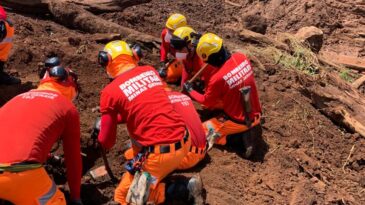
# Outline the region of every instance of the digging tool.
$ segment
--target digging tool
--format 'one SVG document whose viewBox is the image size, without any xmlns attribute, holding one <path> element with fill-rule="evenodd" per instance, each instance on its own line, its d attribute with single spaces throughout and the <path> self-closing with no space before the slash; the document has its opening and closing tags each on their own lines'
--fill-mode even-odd
<svg viewBox="0 0 365 205">
<path fill-rule="evenodd" d="M 90 175 L 95 179 L 97 178 L 106 175 L 107 173 L 113 182 L 117 182 L 117 180 L 112 171 L 109 165 L 109 164 L 105 151 L 100 144 L 97 144 L 97 137 L 100 131 L 101 123 L 101 118 L 99 117 L 95 120 L 94 128 L 91 134 L 91 138 L 93 139 L 93 145 L 94 147 L 97 146 L 102 157 L 104 164 L 104 165 L 99 167 L 95 169 L 90 171 Z"/>
<path fill-rule="evenodd" d="M 252 123 L 250 117 L 250 113 L 252 112 L 252 108 L 250 100 L 251 87 L 249 86 L 245 86 L 240 89 L 243 105 L 244 112 L 245 118 L 245 122 L 248 128 L 250 128 Z"/>
<path fill-rule="evenodd" d="M 117 182 L 117 180 L 113 173 L 112 172 L 111 168 L 110 168 L 108 160 L 106 154 L 105 150 L 100 146 L 98 147 L 100 147 L 100 151 L 102 156 L 105 168 L 106 171 L 109 176 L 113 182 Z"/>
<path fill-rule="evenodd" d="M 104 164 L 105 165 L 96 168 L 90 171 L 90 175 L 91 175 L 93 179 L 96 179 L 107 174 L 108 174 L 112 182 L 116 182 L 118 181 L 116 177 L 114 175 L 109 165 L 109 163 L 106 154 L 105 150 L 100 146 L 99 145 L 99 150 L 103 160 Z"/>
<path fill-rule="evenodd" d="M 250 113 L 252 112 L 252 108 L 250 100 L 251 87 L 249 86 L 245 86 L 240 89 L 242 100 L 245 118 L 245 123 L 248 128 L 248 136 L 244 137 L 243 140 L 245 144 L 246 152 L 245 150 L 244 157 L 246 158 L 250 158 L 254 150 L 254 146 L 252 141 L 254 136 L 253 135 L 251 128 L 252 122 L 250 118 Z"/>
<path fill-rule="evenodd" d="M 189 79 L 187 83 L 191 83 L 195 81 L 201 74 L 206 68 L 208 66 L 207 62 L 206 64 L 204 64 L 200 70 L 190 79 Z M 181 88 L 180 92 L 184 91 L 183 90 L 183 88 Z"/>
</svg>

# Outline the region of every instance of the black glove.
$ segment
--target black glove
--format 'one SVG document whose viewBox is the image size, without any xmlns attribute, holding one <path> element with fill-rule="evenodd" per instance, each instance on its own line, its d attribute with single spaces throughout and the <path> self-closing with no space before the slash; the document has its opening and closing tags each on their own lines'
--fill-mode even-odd
<svg viewBox="0 0 365 205">
<path fill-rule="evenodd" d="M 68 204 L 71 205 L 83 205 L 82 201 L 80 200 L 82 199 L 77 199 L 79 200 L 73 200 Z"/>
<path fill-rule="evenodd" d="M 189 93 L 193 90 L 193 86 L 192 83 L 188 82 L 186 82 L 185 84 L 184 82 L 183 89 L 184 90 Z"/>
<path fill-rule="evenodd" d="M 192 83 L 193 85 L 193 89 L 197 91 L 202 93 L 204 92 L 204 88 L 205 86 L 204 81 L 203 81 L 199 79 L 197 80 L 196 80 Z"/>
<path fill-rule="evenodd" d="M 96 140 L 99 134 L 101 125 L 101 119 L 99 116 L 95 121 L 93 128 L 93 130 L 91 134 L 91 138 L 95 140 Z"/>
<path fill-rule="evenodd" d="M 4 21 L 0 21 L 0 42 L 4 40 L 3 39 L 7 36 L 7 32 L 5 23 Z"/>
<path fill-rule="evenodd" d="M 161 78 L 166 78 L 167 74 L 166 64 L 165 62 L 161 62 L 159 67 L 158 72 Z"/>
<path fill-rule="evenodd" d="M 166 78 L 167 77 L 167 73 L 166 69 L 159 69 L 158 72 L 160 77 L 162 78 Z"/>
</svg>

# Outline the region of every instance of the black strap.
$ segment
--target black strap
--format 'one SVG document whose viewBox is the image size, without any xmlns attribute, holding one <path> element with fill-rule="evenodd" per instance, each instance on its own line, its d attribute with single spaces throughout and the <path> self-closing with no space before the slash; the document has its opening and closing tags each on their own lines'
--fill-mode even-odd
<svg viewBox="0 0 365 205">
<path fill-rule="evenodd" d="M 171 152 L 170 151 L 170 146 L 168 145 L 163 145 L 165 146 L 160 146 L 160 153 L 162 154 Z"/>
<path fill-rule="evenodd" d="M 164 154 L 164 153 L 168 153 L 172 150 L 170 150 L 170 145 L 160 145 L 159 148 L 159 153 Z M 146 152 L 154 153 L 155 151 L 155 146 L 148 146 L 143 148 L 143 151 L 148 151 Z M 181 140 L 175 143 L 174 142 L 175 150 L 176 151 L 182 148 L 182 145 Z M 183 139 L 184 143 L 184 144 L 188 141 L 189 137 L 189 132 L 185 127 L 185 134 Z"/>
</svg>

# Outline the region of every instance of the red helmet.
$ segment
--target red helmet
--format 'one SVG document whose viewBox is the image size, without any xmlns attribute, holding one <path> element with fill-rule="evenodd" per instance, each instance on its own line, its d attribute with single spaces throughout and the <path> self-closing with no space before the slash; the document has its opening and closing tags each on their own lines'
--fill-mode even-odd
<svg viewBox="0 0 365 205">
<path fill-rule="evenodd" d="M 0 20 L 6 20 L 7 16 L 6 12 L 2 6 L 0 6 Z"/>
</svg>

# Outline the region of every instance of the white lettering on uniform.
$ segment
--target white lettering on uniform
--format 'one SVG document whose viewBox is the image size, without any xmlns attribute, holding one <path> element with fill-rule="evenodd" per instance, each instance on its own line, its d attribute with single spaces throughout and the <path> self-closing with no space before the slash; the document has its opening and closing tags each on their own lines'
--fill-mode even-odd
<svg viewBox="0 0 365 205">
<path fill-rule="evenodd" d="M 48 99 L 52 99 L 52 100 L 58 96 L 59 95 L 51 93 L 43 92 L 28 92 L 26 93 L 25 93 L 18 95 L 24 99 L 33 99 L 37 97 L 47 98 Z"/>
<path fill-rule="evenodd" d="M 129 101 L 131 101 L 142 93 L 148 89 L 159 85 L 163 85 L 163 84 L 160 79 L 156 74 L 154 71 L 146 71 L 124 82 L 123 84 L 119 85 L 119 87 L 122 91 Z"/>
<path fill-rule="evenodd" d="M 231 89 L 235 87 L 240 85 L 245 80 L 253 74 L 251 67 L 247 60 L 244 61 L 232 70 L 230 72 L 223 76 L 224 81 L 225 80 L 229 87 Z"/>
<path fill-rule="evenodd" d="M 184 106 L 189 106 L 189 101 L 191 100 L 188 96 L 184 95 L 169 95 L 170 102 L 173 104 L 176 103 L 180 103 Z"/>
</svg>

